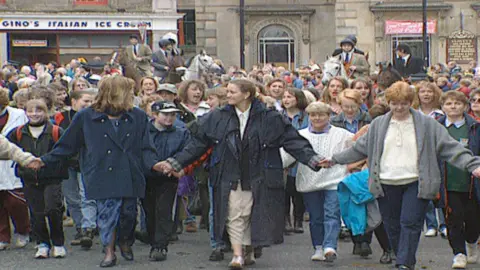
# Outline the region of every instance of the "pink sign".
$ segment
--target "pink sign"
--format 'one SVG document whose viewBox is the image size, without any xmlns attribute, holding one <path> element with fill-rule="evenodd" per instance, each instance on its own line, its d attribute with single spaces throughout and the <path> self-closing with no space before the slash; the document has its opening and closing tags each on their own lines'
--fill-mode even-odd
<svg viewBox="0 0 480 270">
<path fill-rule="evenodd" d="M 423 30 L 423 23 L 418 21 L 411 21 L 391 20 L 387 20 L 385 23 L 385 34 L 388 35 L 414 34 L 422 34 Z M 427 25 L 427 34 L 435 34 L 437 27 L 437 20 L 428 20 Z"/>
</svg>

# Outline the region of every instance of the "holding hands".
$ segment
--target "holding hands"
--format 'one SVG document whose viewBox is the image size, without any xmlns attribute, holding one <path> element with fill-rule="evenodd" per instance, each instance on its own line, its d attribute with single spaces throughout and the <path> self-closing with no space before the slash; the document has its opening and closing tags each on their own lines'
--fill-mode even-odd
<svg viewBox="0 0 480 270">
<path fill-rule="evenodd" d="M 37 171 L 45 165 L 41 159 L 39 158 L 35 158 L 35 159 L 30 162 L 30 163 L 26 165 L 26 169 L 27 168 Z"/>
<path fill-rule="evenodd" d="M 153 167 L 154 170 L 158 172 L 162 173 L 169 176 L 173 176 L 177 178 L 180 178 L 184 176 L 185 174 L 183 170 L 182 170 L 179 172 L 175 171 L 172 165 L 167 161 L 163 161 L 156 163 Z"/>
<path fill-rule="evenodd" d="M 317 166 L 319 167 L 326 168 L 330 168 L 335 165 L 335 162 L 333 160 L 329 159 L 326 158 L 326 159 L 321 160 L 318 164 Z"/>
</svg>

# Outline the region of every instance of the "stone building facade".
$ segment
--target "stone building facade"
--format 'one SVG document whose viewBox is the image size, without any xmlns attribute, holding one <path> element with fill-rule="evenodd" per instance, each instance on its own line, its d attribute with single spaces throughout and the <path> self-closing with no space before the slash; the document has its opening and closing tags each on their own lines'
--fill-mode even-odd
<svg viewBox="0 0 480 270">
<path fill-rule="evenodd" d="M 256 63 L 275 62 L 285 66 L 296 67 L 307 64 L 310 59 L 320 62 L 337 47 L 341 39 L 350 34 L 356 34 L 358 41 L 357 47 L 369 53 L 369 62 L 373 68 L 376 62 L 393 60 L 395 46 L 399 43 L 408 43 L 418 57 L 422 53 L 421 40 L 422 7 L 420 0 L 251 0 L 245 0 L 245 43 L 246 68 Z M 182 11 L 193 11 L 195 15 L 196 45 L 197 50 L 202 49 L 223 60 L 226 65 L 238 65 L 240 61 L 239 10 L 239 0 L 178 0 L 178 9 Z M 429 33 L 428 38 L 430 63 L 445 62 L 453 57 L 449 52 L 449 45 L 452 37 L 467 34 L 473 44 L 475 53 L 464 57 L 476 61 L 479 44 L 477 38 L 480 31 L 480 2 L 465 0 L 428 0 Z"/>
<path fill-rule="evenodd" d="M 177 33 L 178 20 L 183 16 L 177 12 L 177 0 L 34 0 L 0 0 L 0 60 L 12 59 L 25 63 L 55 61 L 66 64 L 71 58 L 82 57 L 90 60 L 97 55 L 108 61 L 114 50 L 118 50 L 128 45 L 128 39 L 131 34 L 136 34 L 144 38 L 146 43 L 151 45 L 156 44 L 167 33 Z"/>
</svg>

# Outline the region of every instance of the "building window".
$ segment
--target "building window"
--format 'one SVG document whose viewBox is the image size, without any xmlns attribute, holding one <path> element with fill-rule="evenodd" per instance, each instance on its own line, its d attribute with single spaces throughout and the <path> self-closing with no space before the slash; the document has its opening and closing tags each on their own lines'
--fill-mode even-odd
<svg viewBox="0 0 480 270">
<path fill-rule="evenodd" d="M 178 10 L 179 13 L 183 13 L 185 14 L 183 19 L 179 20 L 179 45 L 185 45 L 187 46 L 196 45 L 196 33 L 195 14 L 195 10 Z"/>
<path fill-rule="evenodd" d="M 293 69 L 295 61 L 295 43 L 293 33 L 291 30 L 284 26 L 280 25 L 270 25 L 261 30 L 259 34 L 259 38 L 258 61 L 263 64 L 270 63 L 274 63 L 278 66 L 282 66 L 288 69 Z"/>
<path fill-rule="evenodd" d="M 108 0 L 74 0 L 74 4 L 77 5 L 108 5 Z M 1 1 L 3 0 L 0 0 Z"/>
<path fill-rule="evenodd" d="M 396 47 L 400 44 L 405 44 L 409 46 L 411 50 L 411 55 L 422 59 L 423 51 L 423 43 L 422 36 L 420 35 L 414 35 L 408 36 L 410 35 L 398 36 L 395 35 L 391 37 L 392 50 L 391 59 L 393 63 L 395 56 L 396 58 Z M 428 35 L 427 38 L 427 55 L 429 60 L 430 58 L 430 35 Z M 428 66 L 430 66 L 430 63 L 428 63 Z"/>
</svg>

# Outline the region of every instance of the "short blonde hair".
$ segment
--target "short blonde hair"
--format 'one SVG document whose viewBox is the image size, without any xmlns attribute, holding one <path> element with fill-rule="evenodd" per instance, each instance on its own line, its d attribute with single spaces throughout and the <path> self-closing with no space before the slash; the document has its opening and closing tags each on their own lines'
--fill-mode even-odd
<svg viewBox="0 0 480 270">
<path fill-rule="evenodd" d="M 305 110 L 308 114 L 315 113 L 326 114 L 330 115 L 332 111 L 330 105 L 327 104 L 323 102 L 317 101 L 309 104 Z"/>
<path fill-rule="evenodd" d="M 0 88 L 0 108 L 4 108 L 9 105 L 10 101 L 9 96 L 10 93 L 8 89 L 6 88 Z"/>
<path fill-rule="evenodd" d="M 440 99 L 440 100 L 442 107 L 447 100 L 448 99 L 452 99 L 456 101 L 458 101 L 464 104 L 464 105 L 468 105 L 469 103 L 468 99 L 465 95 L 465 94 L 459 91 L 449 91 L 444 93 L 443 93 Z"/>
<path fill-rule="evenodd" d="M 352 89 L 346 89 L 340 93 L 338 97 L 337 103 L 341 105 L 342 103 L 342 99 L 348 99 L 352 100 L 358 104 L 359 105 L 363 104 L 362 103 L 362 98 L 360 92 Z"/>
<path fill-rule="evenodd" d="M 386 89 L 385 94 L 385 98 L 387 103 L 389 103 L 392 101 L 407 101 L 411 103 L 412 103 L 415 97 L 415 90 L 408 83 L 401 81 L 400 81 L 393 84 L 388 88 Z"/>
<path fill-rule="evenodd" d="M 218 98 L 219 102 L 219 106 L 224 106 L 228 104 L 227 97 L 227 92 L 226 88 L 222 87 L 214 87 L 216 88 L 207 89 L 206 94 L 207 99 L 210 96 L 215 96 Z"/>
</svg>

